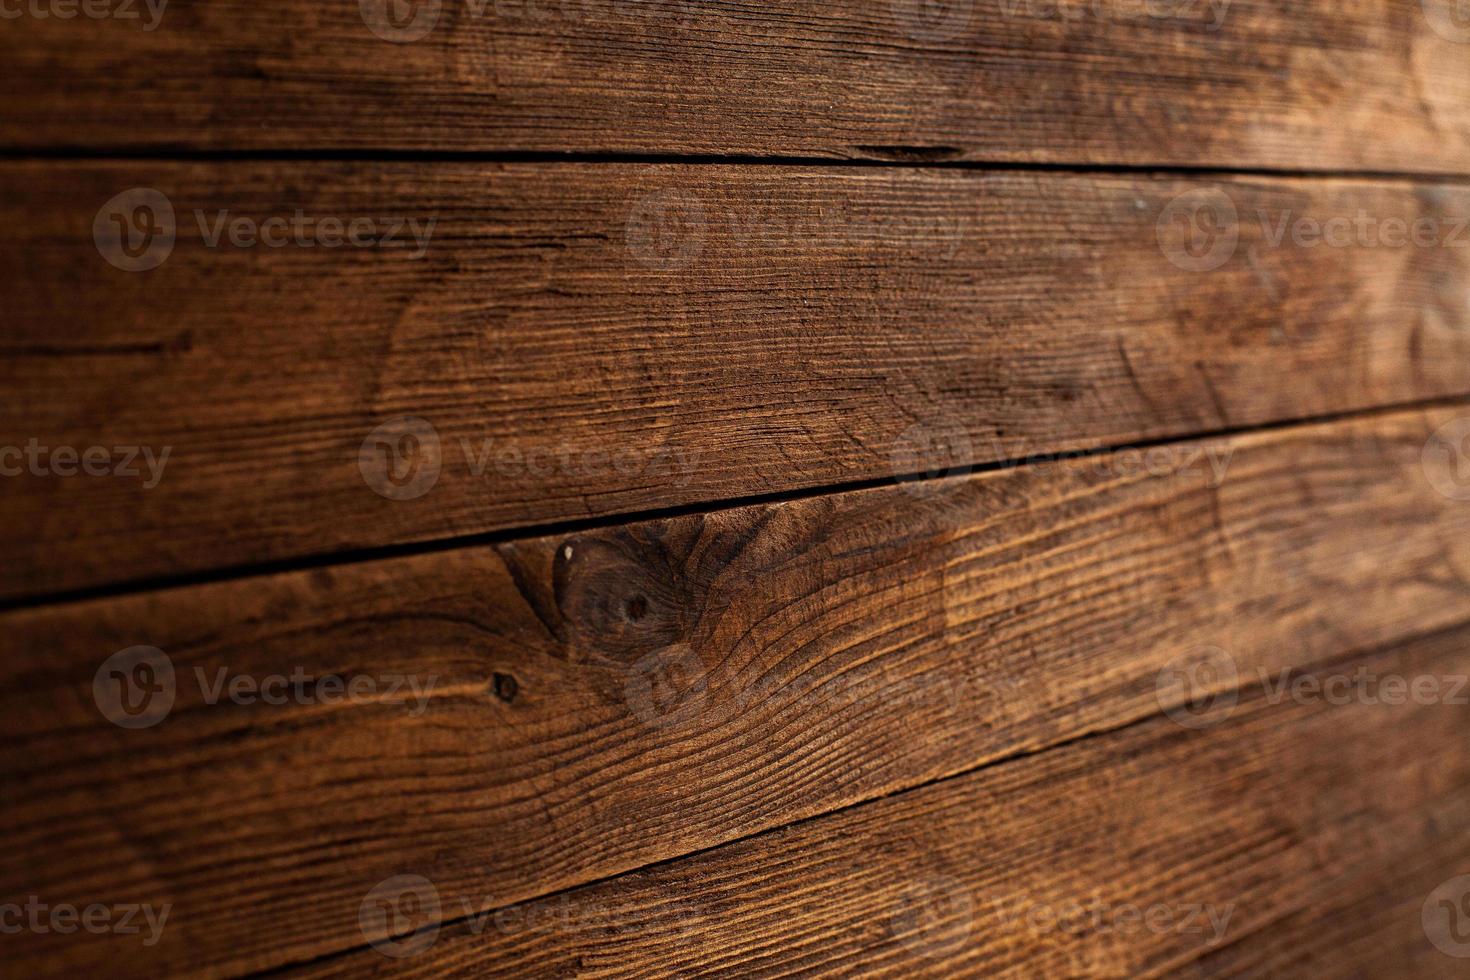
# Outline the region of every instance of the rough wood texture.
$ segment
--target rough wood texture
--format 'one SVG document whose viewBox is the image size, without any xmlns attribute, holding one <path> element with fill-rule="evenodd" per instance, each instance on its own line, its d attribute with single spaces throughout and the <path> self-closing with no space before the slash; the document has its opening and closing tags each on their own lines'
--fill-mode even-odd
<svg viewBox="0 0 1470 980">
<path fill-rule="evenodd" d="M 139 19 L 14 19 L 0 33 L 0 54 L 9 70 L 0 141 L 11 147 L 377 148 L 435 151 L 493 150 L 785 155 L 896 160 L 945 159 L 1467 172 L 1470 168 L 1470 43 L 1470 24 L 1456 19 L 1456 0 L 1108 0 L 519 0 L 339 0 L 170 0 L 157 23 L 138 0 Z M 412 44 L 379 40 L 368 21 L 401 38 L 433 26 Z M 391 29 L 382 12 L 398 7 L 405 31 Z"/>
<path fill-rule="evenodd" d="M 1461 872 L 1470 841 L 1470 756 L 1459 750 L 1470 709 L 1460 704 L 1270 703 L 1259 692 L 1214 726 L 1193 732 L 1161 718 L 601 884 L 509 909 L 456 903 L 449 915 L 459 918 L 420 949 L 403 936 L 382 945 L 395 959 L 369 948 L 300 972 L 312 976 L 393 976 L 1034 977 L 1269 976 L 1447 978 L 1464 976 L 1463 963 L 1433 948 L 1421 924 L 1420 908 L 1438 885 Z M 1454 680 L 1464 694 L 1470 630 L 1461 629 L 1394 654 L 1342 661 L 1319 672 Z"/>
<path fill-rule="evenodd" d="M 1470 560 L 1470 510 L 1433 489 L 1422 459 L 1427 437 L 1455 414 L 1400 413 L 1237 438 L 1221 484 L 1188 444 L 1153 476 L 1127 457 L 1076 460 L 931 484 L 744 508 L 565 536 L 8 613 L 0 619 L 0 704 L 9 845 L 0 852 L 0 895 L 44 894 L 52 901 L 172 901 L 174 928 L 139 959 L 136 937 L 29 937 L 6 955 L 34 974 L 132 968 L 145 973 L 260 969 L 332 954 L 361 943 L 360 905 L 378 881 L 405 872 L 431 877 L 443 901 L 508 905 L 1134 721 L 1185 702 L 1173 668 L 1218 665 L 1217 647 L 1233 656 L 1238 678 L 1402 641 L 1464 620 Z M 110 725 L 99 709 L 117 713 L 113 653 L 143 643 L 170 656 L 176 695 L 167 718 L 137 731 Z M 204 691 L 233 677 L 299 676 L 305 694 L 278 704 L 207 703 Z M 1448 729 L 1365 741 L 1404 764 L 1407 785 L 1463 721 Z M 360 684 L 364 696 L 322 704 L 322 677 Z M 414 677 L 427 699 L 390 704 L 391 678 Z M 1228 671 L 1198 672 L 1200 697 L 1232 687 Z M 783 891 L 786 913 L 796 917 L 808 904 Z M 1093 787 L 1104 794 L 1114 776 L 1097 767 Z"/>
<path fill-rule="evenodd" d="M 132 477 L 32 475 L 14 454 L 0 460 L 19 474 L 0 481 L 9 536 L 0 597 L 29 596 L 108 583 L 860 481 L 1070 448 L 1120 444 L 1470 393 L 1470 315 L 1463 289 L 1470 263 L 1470 192 L 1440 185 L 1243 178 L 1209 183 L 1168 178 L 791 167 L 257 163 L 5 164 L 0 189 L 7 328 L 0 344 L 1 446 L 69 447 L 68 473 L 93 446 L 121 466 L 130 446 L 169 456 L 155 482 L 141 458 Z M 359 241 L 391 233 L 403 219 L 434 226 L 421 259 L 408 248 L 233 247 L 227 229 L 248 218 L 281 241 L 298 210 L 309 220 L 373 221 Z M 135 199 L 104 208 L 121 191 L 141 185 L 167 194 L 177 221 L 177 243 L 155 270 L 129 273 L 104 262 L 92 233 L 154 227 Z M 1272 244 L 1282 222 L 1358 218 L 1372 222 L 1363 246 Z M 1437 221 L 1435 245 L 1393 247 L 1388 222 Z M 1179 195 L 1204 208 L 1219 236 L 1186 241 Z M 407 415 L 426 420 L 433 432 L 374 429 Z"/>
</svg>

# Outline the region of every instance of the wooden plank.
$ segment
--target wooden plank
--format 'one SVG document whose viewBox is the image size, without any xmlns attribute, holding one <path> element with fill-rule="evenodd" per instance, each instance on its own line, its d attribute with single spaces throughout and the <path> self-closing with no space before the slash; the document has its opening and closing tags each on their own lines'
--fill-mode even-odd
<svg viewBox="0 0 1470 980">
<path fill-rule="evenodd" d="M 8 163 L 0 193 L 8 327 L 0 349 L 0 446 L 9 559 L 0 568 L 0 597 L 21 597 L 191 572 L 859 482 L 1069 449 L 1106 447 L 1470 393 L 1470 317 L 1461 286 L 1470 273 L 1470 190 L 1418 184 L 780 167 L 281 163 Z M 134 187 L 157 188 L 176 216 L 176 244 L 133 231 L 164 226 L 163 202 L 118 194 Z M 1297 232 L 1335 219 L 1352 223 L 1339 248 Z M 349 230 L 374 247 L 300 247 Z M 1191 207 L 1219 237 L 1186 238 Z M 1420 220 L 1430 233 L 1421 247 L 1403 235 Z M 285 247 L 241 247 L 257 233 Z"/>
<path fill-rule="evenodd" d="M 423 0 L 402 6 L 402 31 L 384 21 L 385 0 L 323 4 L 311 0 L 127 0 L 139 17 L 9 18 L 0 37 L 11 89 L 0 117 L 0 142 L 9 147 L 592 152 L 772 155 L 924 161 L 958 159 L 1155 165 L 1458 172 L 1470 169 L 1470 29 L 1457 19 L 1454 0 L 1187 0 L 1146 4 L 1132 0 L 961 0 L 954 2 L 811 0 Z M 394 37 L 424 36 L 407 44 L 381 39 L 368 24 Z M 92 0 L 113 11 L 126 0 Z"/>
<path fill-rule="evenodd" d="M 1470 511 L 1453 493 L 1451 457 L 1424 447 L 1456 414 L 1408 412 L 1246 436 L 1212 449 L 1229 464 L 1218 482 L 1199 443 L 1176 444 L 1169 460 L 1110 456 L 1059 462 L 929 484 L 762 505 L 566 535 L 20 611 L 0 616 L 0 723 L 9 846 L 0 852 L 0 896 L 40 894 L 52 902 L 171 902 L 176 924 L 139 960 L 136 937 L 30 937 L 7 955 L 35 974 L 133 966 L 148 973 L 263 969 L 332 954 L 360 943 L 359 906 L 377 882 L 403 872 L 431 877 L 442 900 L 513 904 L 1172 710 L 1234 688 L 1217 650 L 1232 656 L 1237 679 L 1395 642 L 1464 620 L 1470 557 Z M 164 652 L 165 661 L 124 653 L 143 644 Z M 251 698 L 253 684 L 282 704 Z"/>
<path fill-rule="evenodd" d="M 1420 920 L 1431 892 L 1470 861 L 1470 758 L 1462 750 L 1466 702 L 1394 705 L 1284 700 L 1273 705 L 1260 691 L 1215 726 L 1192 732 L 1162 718 L 600 884 L 510 908 L 455 905 L 455 921 L 435 934 L 373 936 L 381 946 L 312 966 L 298 975 L 502 976 L 935 977 L 1363 976 L 1417 978 L 1463 976 L 1463 962 L 1433 947 Z M 1337 662 L 1312 676 L 1320 682 L 1357 673 L 1466 685 L 1470 630 L 1460 629 L 1397 654 Z M 386 888 L 390 903 L 408 893 Z"/>
</svg>

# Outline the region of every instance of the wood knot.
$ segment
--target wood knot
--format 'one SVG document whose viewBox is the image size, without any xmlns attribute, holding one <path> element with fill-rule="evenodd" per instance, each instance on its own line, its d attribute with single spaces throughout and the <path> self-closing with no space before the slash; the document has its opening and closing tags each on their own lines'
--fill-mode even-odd
<svg viewBox="0 0 1470 980">
<path fill-rule="evenodd" d="M 587 657 L 629 664 L 650 652 L 684 640 L 694 618 L 698 590 L 659 541 L 645 539 L 630 530 L 618 532 L 568 541 L 558 548 L 554 579 L 557 605 L 567 626 L 567 638 Z"/>
</svg>

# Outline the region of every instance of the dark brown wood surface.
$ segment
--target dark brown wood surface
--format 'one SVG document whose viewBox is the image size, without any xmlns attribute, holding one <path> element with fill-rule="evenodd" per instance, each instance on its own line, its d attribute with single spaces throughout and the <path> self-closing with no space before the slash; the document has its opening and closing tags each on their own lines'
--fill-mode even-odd
<svg viewBox="0 0 1470 980">
<path fill-rule="evenodd" d="M 1227 430 L 1470 393 L 1470 315 L 1462 288 L 1470 258 L 1470 191 L 1420 183 L 775 167 L 392 163 L 10 163 L 0 187 L 7 325 L 0 349 L 0 446 L 38 448 L 39 476 L 11 454 L 0 487 L 9 530 L 0 597 L 23 597 L 198 571 L 868 481 L 1043 453 Z M 301 214 L 301 241 L 317 244 L 319 219 L 365 223 L 359 242 L 391 235 L 405 247 L 300 247 L 288 226 Z M 117 195 L 141 186 L 167 196 L 178 231 L 170 251 L 158 211 Z M 132 476 L 81 478 L 78 457 L 94 448 Z M 1297 231 L 1333 221 L 1364 225 L 1331 243 Z M 158 268 L 136 272 L 120 245 L 119 227 Z M 379 431 L 405 416 L 424 420 L 430 432 Z"/>
<path fill-rule="evenodd" d="M 7 955 L 35 975 L 97 970 L 240 972 L 325 957 L 363 943 L 359 908 L 378 881 L 407 872 L 432 878 L 443 901 L 509 905 L 1167 712 L 1191 721 L 1187 706 L 1256 676 L 1448 628 L 1466 619 L 1470 517 L 1449 456 L 1429 438 L 1462 415 L 1420 410 L 1123 454 L 382 561 L 10 612 L 0 618 L 0 708 L 9 846 L 0 851 L 0 896 L 45 894 L 53 901 L 172 902 L 174 926 L 138 960 L 135 937 L 26 936 Z M 113 654 L 145 644 L 170 657 L 175 699 L 134 703 L 152 727 L 120 728 L 119 675 L 163 690 L 162 669 L 146 677 Z M 1419 773 L 1454 727 L 1367 742 Z M 281 705 L 208 694 L 237 679 L 298 678 Z M 1099 765 L 1090 774 L 1098 794 L 1122 777 Z M 808 903 L 786 892 L 782 900 L 793 917 Z"/>
<path fill-rule="evenodd" d="M 157 17 L 158 0 L 110 0 L 138 17 L 7 18 L 0 42 L 8 77 L 0 140 L 7 147 L 273 149 L 296 153 L 335 149 L 732 154 L 933 161 L 950 159 L 1466 173 L 1470 164 L 1470 31 L 1453 0 L 895 0 L 417 0 L 400 4 L 403 31 L 387 26 L 387 0 L 168 0 Z M 392 37 L 424 36 L 406 44 L 380 39 L 370 22 Z"/>
<path fill-rule="evenodd" d="M 1431 683 L 1457 703 L 1332 703 L 1316 697 L 1270 703 L 1264 691 L 1202 717 L 1209 726 L 1193 731 L 1162 717 L 604 883 L 505 909 L 472 901 L 450 905 L 451 925 L 420 938 L 378 937 L 383 946 L 315 964 L 300 975 L 842 977 L 1464 976 L 1460 962 L 1433 948 L 1421 924 L 1421 910 L 1437 886 L 1461 873 L 1470 838 L 1470 758 L 1455 750 L 1470 716 L 1464 696 L 1470 665 L 1470 630 L 1461 629 L 1390 654 L 1342 660 L 1308 676 L 1323 684 L 1362 672 L 1383 682 L 1363 687 L 1374 698 L 1390 690 L 1388 678 Z"/>
</svg>

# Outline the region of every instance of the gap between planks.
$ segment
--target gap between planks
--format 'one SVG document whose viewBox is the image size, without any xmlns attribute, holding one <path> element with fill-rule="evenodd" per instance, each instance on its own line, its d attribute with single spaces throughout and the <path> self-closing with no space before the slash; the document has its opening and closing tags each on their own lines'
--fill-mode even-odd
<svg viewBox="0 0 1470 980">
<path fill-rule="evenodd" d="M 959 479 L 1016 469 L 1059 459 L 1094 459 L 1127 449 L 1142 450 L 1211 439 L 1232 438 L 1391 415 L 1405 412 L 1470 407 L 1469 391 L 1462 395 L 1386 404 L 1370 408 L 1312 415 L 1252 425 L 1202 430 L 1185 435 L 1133 441 L 1085 449 L 1063 448 L 1029 456 L 958 466 L 955 473 L 933 478 L 928 472 L 906 474 L 747 496 L 697 502 L 686 505 L 640 511 L 616 512 L 585 519 L 518 526 L 502 530 L 370 548 L 328 552 L 273 561 L 218 567 L 205 571 L 130 580 L 79 589 L 0 598 L 0 613 L 55 607 L 222 582 L 262 578 L 285 573 L 331 567 L 345 567 L 396 558 L 445 552 L 533 538 L 567 535 L 651 521 L 848 494 L 908 483 Z"/>
<path fill-rule="evenodd" d="M 240 162 L 566 164 L 803 167 L 838 169 L 945 170 L 1004 173 L 1038 173 L 1178 177 L 1253 177 L 1308 180 L 1333 180 L 1470 185 L 1470 172 L 1433 170 L 1328 168 L 1312 169 L 1260 166 L 1222 166 L 1155 163 L 1074 163 L 972 159 L 963 160 L 842 158 L 814 156 L 778 155 L 522 151 L 362 150 L 327 148 L 280 150 L 201 149 L 188 147 L 115 146 L 74 148 L 62 147 L 17 148 L 0 146 L 0 162 L 54 161 L 59 162 Z"/>
</svg>

